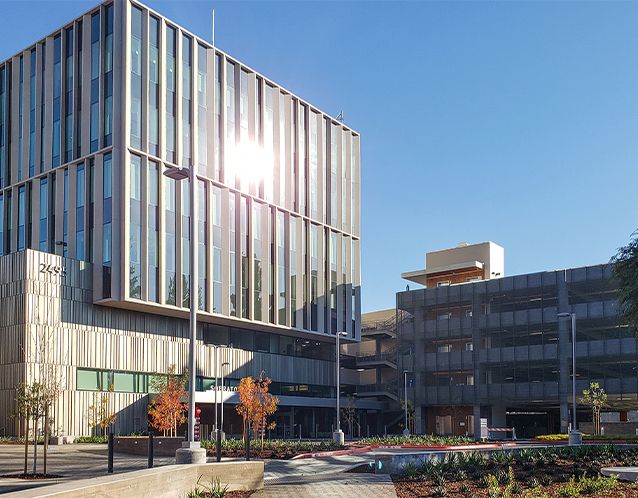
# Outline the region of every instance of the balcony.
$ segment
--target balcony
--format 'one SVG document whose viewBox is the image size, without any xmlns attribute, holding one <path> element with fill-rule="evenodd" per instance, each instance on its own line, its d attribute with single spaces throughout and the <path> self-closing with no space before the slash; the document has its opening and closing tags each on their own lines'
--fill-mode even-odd
<svg viewBox="0 0 638 498">
<path fill-rule="evenodd" d="M 358 352 L 356 355 L 356 363 L 357 367 L 374 367 L 383 366 L 395 369 L 397 368 L 397 359 L 396 346 L 393 346 L 385 351 L 372 353 L 366 353 Z"/>
<path fill-rule="evenodd" d="M 357 391 L 357 395 L 359 398 L 368 397 L 387 397 L 395 401 L 399 400 L 397 399 L 397 385 L 392 383 L 378 383 L 372 384 L 360 385 L 356 387 Z"/>
</svg>

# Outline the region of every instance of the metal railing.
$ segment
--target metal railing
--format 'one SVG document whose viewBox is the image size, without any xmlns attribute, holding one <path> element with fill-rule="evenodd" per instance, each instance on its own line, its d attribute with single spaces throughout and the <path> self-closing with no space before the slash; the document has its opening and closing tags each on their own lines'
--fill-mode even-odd
<svg viewBox="0 0 638 498">
<path fill-rule="evenodd" d="M 357 364 L 375 362 L 381 362 L 386 361 L 391 363 L 396 366 L 397 357 L 396 350 L 396 345 L 384 351 L 372 353 L 356 352 L 356 360 Z"/>
<path fill-rule="evenodd" d="M 396 398 L 397 392 L 397 385 L 390 383 L 374 383 L 376 384 L 358 385 L 357 388 L 357 393 L 386 393 Z"/>
<path fill-rule="evenodd" d="M 396 332 L 397 324 L 397 316 L 395 313 L 394 315 L 384 320 L 371 321 L 365 322 L 362 321 L 361 326 L 362 331 L 365 330 L 387 330 L 392 332 Z M 408 320 L 412 316 L 404 310 L 399 310 L 399 323 L 403 323 Z"/>
</svg>

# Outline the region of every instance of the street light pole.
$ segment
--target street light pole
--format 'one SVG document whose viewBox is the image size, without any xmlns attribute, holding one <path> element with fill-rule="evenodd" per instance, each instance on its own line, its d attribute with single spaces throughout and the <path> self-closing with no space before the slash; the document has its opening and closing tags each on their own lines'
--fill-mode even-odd
<svg viewBox="0 0 638 498">
<path fill-rule="evenodd" d="M 190 288 L 189 296 L 190 300 L 189 366 L 188 419 L 188 429 L 187 440 L 182 443 L 182 447 L 176 450 L 176 464 L 195 464 L 206 463 L 206 450 L 202 448 L 199 441 L 195 441 L 195 393 L 196 371 L 196 340 L 198 299 L 197 252 L 197 201 L 196 196 L 197 192 L 196 185 L 197 179 L 194 169 L 170 167 L 163 172 L 163 175 L 178 182 L 185 179 L 189 179 L 190 201 Z"/>
<path fill-rule="evenodd" d="M 403 432 L 403 435 L 407 437 L 411 434 L 408 428 L 408 409 L 407 386 L 407 374 L 409 373 L 408 369 L 403 371 L 404 377 L 404 392 L 405 414 L 405 428 Z"/>
<path fill-rule="evenodd" d="M 223 424 L 224 422 L 224 369 L 225 366 L 229 366 L 231 364 L 228 362 L 223 362 L 221 365 L 221 424 L 220 429 L 223 434 L 224 432 Z"/>
<path fill-rule="evenodd" d="M 576 313 L 558 313 L 557 317 L 571 317 L 572 339 L 572 395 L 573 399 L 572 418 L 572 429 L 569 435 L 569 445 L 578 445 L 582 444 L 582 434 L 576 429 Z"/>
<path fill-rule="evenodd" d="M 344 435 L 340 427 L 340 351 L 339 340 L 340 336 L 346 336 L 347 332 L 337 332 L 336 335 L 336 427 L 333 435 L 333 439 L 336 444 L 342 446 L 345 441 Z"/>
</svg>

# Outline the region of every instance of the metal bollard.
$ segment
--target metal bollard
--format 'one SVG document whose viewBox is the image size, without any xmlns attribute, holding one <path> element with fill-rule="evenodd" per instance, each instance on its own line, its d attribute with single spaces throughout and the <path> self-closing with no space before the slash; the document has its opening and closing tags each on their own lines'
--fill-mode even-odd
<svg viewBox="0 0 638 498">
<path fill-rule="evenodd" d="M 246 426 L 245 435 L 245 443 L 246 461 L 250 461 L 250 432 L 248 424 L 246 423 L 245 428 Z"/>
<path fill-rule="evenodd" d="M 153 445 L 153 439 L 154 433 L 151 431 L 148 436 L 148 468 L 153 468 L 153 454 L 154 450 Z"/>
<path fill-rule="evenodd" d="M 114 434 L 111 432 L 108 437 L 108 464 L 107 473 L 113 473 L 113 467 L 114 445 Z"/>
</svg>

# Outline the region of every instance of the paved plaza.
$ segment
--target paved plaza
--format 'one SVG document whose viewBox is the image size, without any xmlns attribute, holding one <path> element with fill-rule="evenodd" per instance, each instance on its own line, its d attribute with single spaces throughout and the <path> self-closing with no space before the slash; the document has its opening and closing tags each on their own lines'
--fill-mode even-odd
<svg viewBox="0 0 638 498">
<path fill-rule="evenodd" d="M 374 452 L 367 452 L 341 456 L 292 460 L 265 460 L 265 488 L 251 495 L 255 498 L 299 498 L 320 496 L 331 497 L 366 498 L 373 496 L 380 498 L 396 498 L 394 487 L 388 475 L 363 474 L 345 473 L 351 468 L 374 461 Z M 72 444 L 49 447 L 47 469 L 48 474 L 61 474 L 61 478 L 32 481 L 16 479 L 0 478 L 0 494 L 18 491 L 25 489 L 106 475 L 107 471 L 107 446 L 103 444 Z M 24 446 L 1 444 L 0 449 L 0 475 L 21 473 L 23 469 Z M 147 456 L 114 453 L 114 474 L 147 468 Z M 154 466 L 170 465 L 174 463 L 174 457 L 154 457 Z M 41 445 L 38 449 L 38 473 L 43 471 L 43 453 Z M 28 471 L 32 472 L 32 446 L 29 450 Z"/>
</svg>

